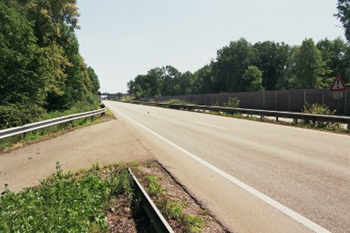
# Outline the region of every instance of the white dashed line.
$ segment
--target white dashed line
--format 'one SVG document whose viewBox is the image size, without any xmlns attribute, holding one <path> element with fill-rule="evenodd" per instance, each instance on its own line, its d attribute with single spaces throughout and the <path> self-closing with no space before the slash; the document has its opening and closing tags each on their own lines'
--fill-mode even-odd
<svg viewBox="0 0 350 233">
<path fill-rule="evenodd" d="M 227 130 L 227 128 L 222 127 L 209 124 L 205 123 L 192 120 L 189 120 L 192 122 L 203 125 L 211 127 L 220 129 L 225 130 Z"/>
</svg>

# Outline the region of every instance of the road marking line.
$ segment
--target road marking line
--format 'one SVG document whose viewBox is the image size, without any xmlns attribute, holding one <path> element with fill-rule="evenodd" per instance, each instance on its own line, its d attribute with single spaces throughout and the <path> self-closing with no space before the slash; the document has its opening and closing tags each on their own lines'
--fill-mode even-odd
<svg viewBox="0 0 350 233">
<path fill-rule="evenodd" d="M 188 151 L 172 142 L 160 135 L 129 117 L 122 113 L 118 110 L 112 107 L 116 112 L 150 133 L 182 152 L 210 169 L 224 177 L 236 185 L 240 187 L 268 204 L 279 210 L 288 216 L 315 232 L 322 233 L 329 233 L 331 232 L 316 223 L 315 223 L 310 220 L 271 198 L 248 185 L 211 164 L 200 158 Z"/>
<path fill-rule="evenodd" d="M 200 122 L 192 120 L 189 120 L 192 122 L 203 125 L 216 128 L 224 130 L 227 130 L 227 128 L 222 127 L 213 125 Z"/>
</svg>

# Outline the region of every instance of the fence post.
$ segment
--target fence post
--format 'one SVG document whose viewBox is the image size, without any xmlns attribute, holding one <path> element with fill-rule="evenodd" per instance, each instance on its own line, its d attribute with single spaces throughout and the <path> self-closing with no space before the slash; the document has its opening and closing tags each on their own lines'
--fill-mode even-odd
<svg viewBox="0 0 350 233">
<path fill-rule="evenodd" d="M 323 88 L 322 95 L 322 105 L 325 105 L 325 91 Z"/>
<path fill-rule="evenodd" d="M 275 111 L 277 111 L 277 93 L 275 89 Z"/>
<path fill-rule="evenodd" d="M 347 114 L 347 90 L 343 91 L 345 92 L 344 95 L 344 114 Z"/>
<path fill-rule="evenodd" d="M 307 104 L 306 103 L 306 90 L 304 88 L 304 104 L 303 105 Z"/>
<path fill-rule="evenodd" d="M 263 110 L 265 110 L 265 91 L 263 91 Z"/>
<path fill-rule="evenodd" d="M 289 102 L 288 107 L 288 111 L 290 111 L 291 103 L 291 90 L 289 90 L 289 101 L 288 99 Z"/>
</svg>

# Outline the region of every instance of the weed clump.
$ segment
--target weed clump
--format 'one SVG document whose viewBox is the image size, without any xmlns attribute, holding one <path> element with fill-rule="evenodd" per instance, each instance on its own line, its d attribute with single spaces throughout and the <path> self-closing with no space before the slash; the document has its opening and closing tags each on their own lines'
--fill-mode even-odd
<svg viewBox="0 0 350 233">
<path fill-rule="evenodd" d="M 201 217 L 191 215 L 184 213 L 185 205 L 180 203 L 176 200 L 174 200 L 167 194 L 167 190 L 159 184 L 159 178 L 155 176 L 145 176 L 146 187 L 147 191 L 155 201 L 157 206 L 165 217 L 166 218 L 171 220 L 175 220 L 177 223 L 176 229 L 181 229 L 182 232 L 190 232 L 194 233 L 201 232 L 205 224 L 204 219 Z"/>
<path fill-rule="evenodd" d="M 227 107 L 238 108 L 240 103 L 240 100 L 236 97 L 229 97 L 229 98 L 228 102 L 223 104 L 223 106 Z"/>
<path fill-rule="evenodd" d="M 336 112 L 336 110 L 330 110 L 328 106 L 319 104 L 313 104 L 311 105 L 307 103 L 304 105 L 303 112 L 306 113 L 314 114 L 327 115 L 334 115 Z M 317 128 L 323 128 L 331 130 L 335 130 L 337 131 L 341 129 L 341 125 L 340 123 L 332 122 L 325 122 L 315 121 L 317 122 L 312 122 L 313 126 Z M 310 124 L 310 122 L 309 120 L 305 120 L 304 123 L 306 124 Z"/>
<path fill-rule="evenodd" d="M 87 232 L 93 229 L 100 231 L 107 231 L 108 223 L 107 224 L 106 210 L 111 199 L 119 195 L 124 194 L 132 197 L 132 189 L 131 178 L 126 169 L 118 171 L 114 170 L 107 175 L 102 173 L 98 164 L 86 171 L 82 171 L 76 174 L 68 173 L 63 173 L 58 163 L 55 174 L 47 179 L 43 180 L 38 187 L 28 188 L 17 194 L 10 191 L 7 187 L 0 197 L 0 232 Z"/>
</svg>

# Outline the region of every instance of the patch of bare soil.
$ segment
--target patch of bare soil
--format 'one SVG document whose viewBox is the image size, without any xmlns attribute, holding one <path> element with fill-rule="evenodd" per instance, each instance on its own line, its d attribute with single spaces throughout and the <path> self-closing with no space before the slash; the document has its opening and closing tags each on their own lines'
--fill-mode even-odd
<svg viewBox="0 0 350 233">
<path fill-rule="evenodd" d="M 127 196 L 123 195 L 122 196 L 118 196 L 118 198 L 113 200 L 108 210 L 107 216 L 108 222 L 108 232 L 118 233 L 122 233 L 127 232 L 134 233 L 138 232 L 137 229 L 135 222 L 132 216 L 132 207 L 130 199 Z"/>
</svg>

